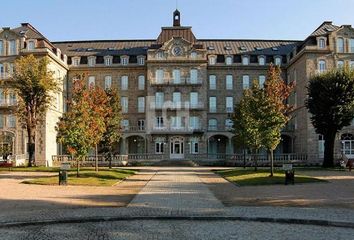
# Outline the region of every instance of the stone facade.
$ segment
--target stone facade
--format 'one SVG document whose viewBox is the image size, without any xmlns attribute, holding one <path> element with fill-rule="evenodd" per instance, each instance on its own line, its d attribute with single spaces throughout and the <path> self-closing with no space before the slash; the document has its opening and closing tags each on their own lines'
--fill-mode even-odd
<svg viewBox="0 0 354 240">
<path fill-rule="evenodd" d="M 265 40 L 220 40 L 196 39 L 191 28 L 180 25 L 180 12 L 174 11 L 172 27 L 163 27 L 157 39 L 148 40 L 86 41 L 48 42 L 40 33 L 41 38 L 30 36 L 26 39 L 26 33 L 22 36 L 19 32 L 25 25 L 18 29 L 3 29 L 0 33 L 0 41 L 13 34 L 21 47 L 16 55 L 0 55 L 0 64 L 12 62 L 17 57 L 31 52 L 51 59 L 51 68 L 64 80 L 63 91 L 59 98 L 61 108 L 48 110 L 46 122 L 39 131 L 42 144 L 37 157 L 50 165 L 51 155 L 64 153 L 56 144 L 54 127 L 65 106 L 65 101 L 71 97 L 72 81 L 79 76 L 84 77 L 88 84 L 95 84 L 104 88 L 109 87 L 116 88 L 120 91 L 124 119 L 122 123 L 123 137 L 116 147 L 116 154 L 145 154 L 146 158 L 158 155 L 166 159 L 192 158 L 209 154 L 209 158 L 217 158 L 225 154 L 242 153 L 241 149 L 234 145 L 233 136 L 229 131 L 231 126 L 229 119 L 234 106 L 242 98 L 243 90 L 251 85 L 253 81 L 264 81 L 270 64 L 276 64 L 281 67 L 284 81 L 296 81 L 296 89 L 288 101 L 296 107 L 291 120 L 283 132 L 283 141 L 275 152 L 305 154 L 311 159 L 319 159 L 323 153 L 323 140 L 315 132 L 304 104 L 309 78 L 320 71 L 328 70 L 342 64 L 349 64 L 354 67 L 354 29 L 349 25 L 336 26 L 329 22 L 323 22 L 305 41 Z M 336 145 L 336 153 L 340 153 L 345 145 L 347 155 L 354 158 L 354 128 L 352 124 L 338 134 Z M 14 134 L 17 141 L 12 153 L 16 155 L 25 154 L 25 133 L 17 126 Z M 26 50 L 21 41 L 28 41 L 32 38 L 45 43 L 31 51 Z M 6 114 L 10 108 L 3 108 L 1 113 Z M 2 131 L 8 131 L 5 126 Z"/>
</svg>

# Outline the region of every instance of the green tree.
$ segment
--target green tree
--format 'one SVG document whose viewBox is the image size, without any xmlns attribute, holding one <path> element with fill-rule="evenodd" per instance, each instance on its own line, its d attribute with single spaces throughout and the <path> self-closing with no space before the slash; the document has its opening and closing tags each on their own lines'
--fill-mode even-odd
<svg viewBox="0 0 354 240">
<path fill-rule="evenodd" d="M 111 165 L 113 154 L 113 148 L 114 144 L 118 142 L 121 137 L 121 120 L 122 118 L 121 113 L 121 109 L 120 98 L 117 90 L 113 89 L 107 89 L 106 92 L 108 99 L 107 114 L 104 121 L 105 121 L 106 130 L 102 138 L 101 145 L 106 152 L 109 158 L 109 168 Z"/>
<path fill-rule="evenodd" d="M 36 58 L 32 55 L 18 58 L 15 62 L 14 72 L 12 77 L 14 85 L 13 85 L 18 98 L 18 104 L 16 114 L 21 125 L 27 131 L 28 145 L 29 161 L 28 165 L 31 166 L 35 163 L 36 135 L 36 130 L 40 123 L 44 120 L 46 112 L 50 106 L 53 99 L 52 98 L 52 94 L 59 91 L 59 83 L 53 76 L 53 72 L 49 71 L 48 68 L 49 61 L 46 57 Z"/>
<path fill-rule="evenodd" d="M 310 118 L 313 125 L 315 127 L 316 133 L 324 135 L 325 145 L 323 167 L 334 167 L 334 147 L 335 137 L 338 131 L 339 131 L 344 127 L 349 125 L 354 115 L 354 70 L 349 69 L 349 67 L 339 69 L 335 69 L 322 74 L 317 75 L 311 78 L 308 87 L 308 97 L 306 101 L 306 106 L 311 114 Z"/>
<path fill-rule="evenodd" d="M 77 167 L 77 177 L 79 177 L 80 162 L 87 155 L 93 144 L 91 137 L 91 133 L 90 124 L 88 124 L 91 120 L 92 114 L 90 109 L 89 92 L 86 87 L 82 80 L 76 80 L 73 84 L 73 90 L 72 99 L 68 103 L 68 107 L 69 111 L 65 112 L 58 122 L 56 127 L 57 135 L 57 141 L 62 144 L 66 149 L 73 157 L 76 161 Z"/>
</svg>

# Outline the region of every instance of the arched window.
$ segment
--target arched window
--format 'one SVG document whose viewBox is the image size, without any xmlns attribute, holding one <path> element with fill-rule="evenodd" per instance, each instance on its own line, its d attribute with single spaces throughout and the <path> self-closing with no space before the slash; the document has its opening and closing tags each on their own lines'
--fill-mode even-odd
<svg viewBox="0 0 354 240">
<path fill-rule="evenodd" d="M 318 65 L 318 70 L 321 74 L 322 73 L 326 71 L 326 61 L 324 60 L 319 60 Z"/>
<path fill-rule="evenodd" d="M 258 58 L 259 64 L 260 65 L 265 65 L 265 57 L 261 56 Z"/>
<path fill-rule="evenodd" d="M 242 59 L 242 64 L 245 65 L 249 65 L 249 57 L 247 56 L 243 56 Z"/>
<path fill-rule="evenodd" d="M 214 56 L 209 56 L 209 65 L 215 65 L 216 63 L 216 57 Z"/>
<path fill-rule="evenodd" d="M 231 65 L 232 63 L 232 57 L 231 56 L 227 56 L 225 61 L 226 63 L 226 65 Z"/>
<path fill-rule="evenodd" d="M 318 47 L 322 49 L 324 49 L 326 46 L 326 40 L 324 38 L 320 38 L 318 43 Z"/>
</svg>

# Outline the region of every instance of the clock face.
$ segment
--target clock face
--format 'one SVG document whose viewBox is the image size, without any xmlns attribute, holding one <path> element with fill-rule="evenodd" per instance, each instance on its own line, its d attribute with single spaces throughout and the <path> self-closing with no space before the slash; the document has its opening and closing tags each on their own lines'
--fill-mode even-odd
<svg viewBox="0 0 354 240">
<path fill-rule="evenodd" d="M 173 53 L 175 56 L 179 56 L 182 55 L 182 51 L 183 52 L 181 47 L 177 46 L 173 48 Z"/>
</svg>

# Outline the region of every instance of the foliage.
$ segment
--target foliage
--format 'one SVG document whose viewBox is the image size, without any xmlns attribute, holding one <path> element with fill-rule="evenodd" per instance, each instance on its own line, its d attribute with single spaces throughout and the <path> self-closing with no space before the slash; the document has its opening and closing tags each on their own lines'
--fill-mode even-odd
<svg viewBox="0 0 354 240">
<path fill-rule="evenodd" d="M 334 155 L 334 144 L 336 133 L 344 127 L 349 125 L 354 115 L 354 70 L 349 69 L 349 67 L 344 67 L 346 68 L 337 69 L 312 77 L 310 80 L 308 88 L 308 97 L 306 101 L 306 106 L 311 114 L 310 118 L 313 125 L 315 127 L 316 133 L 324 135 L 325 145 L 323 167 L 331 167 L 335 164 L 333 163 Z"/>
<path fill-rule="evenodd" d="M 35 160 L 34 158 L 36 135 L 36 129 L 40 122 L 44 120 L 45 114 L 49 107 L 52 101 L 52 93 L 59 91 L 59 83 L 53 76 L 53 72 L 48 71 L 49 60 L 45 57 L 41 58 L 36 58 L 32 55 L 18 58 L 15 62 L 14 72 L 12 78 L 14 84 L 13 86 L 16 92 L 18 100 L 18 104 L 16 114 L 22 127 L 27 130 L 29 149 L 29 167 L 33 164 Z"/>
</svg>

